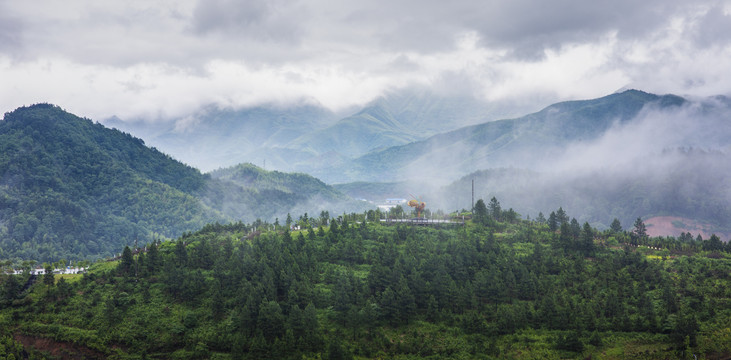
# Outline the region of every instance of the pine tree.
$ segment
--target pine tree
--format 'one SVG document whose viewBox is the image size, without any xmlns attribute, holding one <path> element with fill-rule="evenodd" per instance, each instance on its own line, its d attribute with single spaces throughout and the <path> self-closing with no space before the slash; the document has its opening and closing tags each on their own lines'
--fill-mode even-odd
<svg viewBox="0 0 731 360">
<path fill-rule="evenodd" d="M 556 212 L 556 220 L 558 221 L 559 225 L 570 222 L 569 221 L 569 218 L 565 211 L 561 208 L 563 207 L 559 207 L 559 208 Z"/>
<path fill-rule="evenodd" d="M 549 215 L 548 222 L 549 230 L 555 232 L 557 229 L 558 231 L 558 226 L 559 226 L 557 217 L 555 212 L 552 211 Z"/>
<path fill-rule="evenodd" d="M 479 199 L 475 204 L 474 211 L 474 219 L 476 223 L 482 224 L 486 224 L 486 223 L 488 219 L 488 210 L 483 200 Z"/>
<path fill-rule="evenodd" d="M 540 211 L 536 219 L 536 220 L 539 224 L 543 224 L 547 221 L 543 213 L 541 212 Z"/>
<path fill-rule="evenodd" d="M 49 287 L 54 286 L 55 282 L 55 276 L 53 272 L 53 268 L 50 264 L 46 264 L 45 269 L 44 268 L 45 272 L 43 279 L 43 284 Z"/>
<path fill-rule="evenodd" d="M 620 221 L 616 218 L 615 217 L 610 226 L 610 230 L 614 233 L 619 233 L 623 231 Z"/>
<path fill-rule="evenodd" d="M 160 262 L 158 248 L 156 242 L 153 241 L 148 247 L 148 254 L 146 264 L 148 274 L 154 274 L 159 268 L 159 260 Z"/>
<path fill-rule="evenodd" d="M 636 237 L 641 239 L 647 237 L 647 232 L 646 227 L 644 223 L 641 218 L 642 217 L 638 217 L 635 222 L 634 224 L 634 228 L 633 233 Z"/>
<path fill-rule="evenodd" d="M 129 246 L 125 246 L 122 254 L 121 261 L 118 267 L 118 271 L 120 275 L 125 276 L 130 276 L 134 275 L 134 259 L 131 250 Z"/>
<path fill-rule="evenodd" d="M 594 240 L 593 242 L 594 234 L 593 230 L 588 222 L 584 222 L 581 240 L 582 244 L 582 249 L 585 255 L 589 256 L 594 253 L 595 249 Z"/>
<path fill-rule="evenodd" d="M 490 201 L 489 206 L 490 215 L 493 219 L 497 221 L 501 221 L 502 217 L 502 213 L 501 206 L 499 202 L 496 198 L 497 197 L 492 197 Z"/>
</svg>

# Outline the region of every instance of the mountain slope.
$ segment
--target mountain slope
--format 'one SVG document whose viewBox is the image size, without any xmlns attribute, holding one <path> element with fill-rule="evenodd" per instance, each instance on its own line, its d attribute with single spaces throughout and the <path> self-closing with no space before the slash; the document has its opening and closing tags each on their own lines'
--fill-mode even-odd
<svg viewBox="0 0 731 360">
<path fill-rule="evenodd" d="M 447 174 L 452 178 L 439 179 L 449 181 L 459 176 L 481 168 L 510 166 L 529 167 L 560 153 L 572 142 L 594 140 L 618 123 L 623 124 L 636 117 L 647 105 L 654 104 L 661 108 L 681 106 L 686 101 L 673 95 L 661 96 L 632 90 L 592 100 L 566 102 L 552 105 L 536 113 L 515 119 L 494 121 L 462 128 L 433 136 L 428 139 L 367 154 L 340 168 L 321 169 L 313 174 L 329 182 L 370 181 L 393 181 L 426 176 L 437 176 Z"/>
<path fill-rule="evenodd" d="M 265 105 L 240 109 L 220 108 L 213 106 L 206 107 L 189 116 L 167 123 L 136 121 L 124 122 L 117 119 L 108 120 L 109 125 L 144 136 L 148 141 L 164 151 L 187 163 L 207 171 L 220 167 L 232 166 L 241 162 L 270 160 L 270 166 L 282 166 L 286 164 L 268 156 L 266 149 L 277 148 L 294 140 L 303 134 L 323 128 L 335 121 L 335 114 L 317 105 L 300 104 L 289 106 Z"/>
<path fill-rule="evenodd" d="M 346 166 L 315 174 L 331 181 L 366 180 L 384 182 L 397 180 L 408 185 L 410 191 L 421 194 L 432 209 L 469 209 L 471 205 L 471 180 L 475 180 L 475 198 L 510 199 L 507 205 L 525 216 L 535 217 L 540 212 L 547 213 L 559 206 L 600 228 L 605 228 L 617 217 L 624 225 L 631 225 L 637 217 L 674 216 L 709 224 L 717 234 L 728 234 L 731 229 L 731 145 L 731 102 L 724 96 L 688 100 L 672 95 L 660 96 L 632 90 L 598 99 L 555 104 L 537 113 L 510 120 L 502 120 L 456 130 L 418 142 L 367 155 Z M 357 184 L 356 190 L 351 186 L 339 187 L 351 195 L 374 186 Z"/>
<path fill-rule="evenodd" d="M 405 144 L 418 139 L 394 118 L 389 110 L 375 103 L 356 114 L 341 120 L 327 128 L 304 136 L 296 140 L 292 145 L 294 148 L 311 149 L 318 153 L 336 152 L 346 157 L 356 157 L 374 150 L 392 146 Z"/>
<path fill-rule="evenodd" d="M 448 96 L 439 95 L 428 91 L 411 89 L 391 93 L 376 99 L 367 105 L 360 111 L 324 129 L 306 134 L 286 146 L 290 148 L 301 149 L 317 154 L 331 153 L 344 158 L 355 158 L 371 152 L 425 139 L 430 136 L 464 126 L 482 122 L 498 116 L 511 113 L 509 107 L 486 103 L 470 97 Z M 311 166 L 322 167 L 315 164 L 307 164 Z"/>
<path fill-rule="evenodd" d="M 193 195 L 204 187 L 207 180 L 198 170 L 184 165 L 153 149 L 146 147 L 141 140 L 65 112 L 56 106 L 40 104 L 7 112 L 0 126 L 0 225 L 1 257 L 14 256 L 29 259 L 83 258 L 88 255 L 108 255 L 137 239 L 144 241 L 149 240 L 157 234 L 169 237 L 198 228 L 207 222 L 224 219 L 222 215 L 203 206 Z"/>
<path fill-rule="evenodd" d="M 248 165 L 216 171 L 213 176 L 181 163 L 153 148 L 146 147 L 142 140 L 68 113 L 53 105 L 39 104 L 6 113 L 0 124 L 0 258 L 15 258 L 41 260 L 78 259 L 111 255 L 137 240 L 144 243 L 160 237 L 175 237 L 215 221 L 241 220 L 250 222 L 259 219 L 270 221 L 277 217 L 284 218 L 288 212 L 321 211 L 324 204 L 341 211 L 361 210 L 362 206 L 316 179 L 303 174 L 273 173 Z M 258 175 L 258 181 L 247 183 L 242 180 L 245 173 Z"/>
<path fill-rule="evenodd" d="M 710 224 L 711 230 L 709 234 L 714 232 L 726 241 L 731 233 L 731 154 L 717 151 L 706 151 L 695 149 L 676 149 L 642 157 L 634 162 L 623 171 L 613 168 L 605 168 L 562 176 L 519 169 L 491 169 L 474 172 L 437 191 L 433 191 L 428 201 L 446 209 L 470 208 L 463 198 L 469 194 L 472 180 L 475 185 L 475 193 L 478 198 L 489 199 L 495 197 L 504 201 L 504 206 L 514 208 L 518 213 L 535 218 L 541 211 L 547 218 L 550 211 L 560 206 L 566 211 L 577 214 L 580 222 L 589 222 L 594 226 L 607 229 L 615 217 L 628 229 L 638 217 L 645 219 L 655 216 L 677 216 Z"/>
<path fill-rule="evenodd" d="M 446 95 L 420 89 L 406 89 L 391 92 L 352 112 L 335 113 L 320 106 L 306 103 L 286 104 L 266 104 L 240 109 L 221 108 L 214 106 L 203 107 L 191 115 L 168 121 L 149 119 L 126 119 L 110 118 L 104 124 L 144 137 L 147 142 L 183 161 L 205 171 L 251 161 L 270 169 L 304 172 L 323 167 L 324 160 L 329 164 L 343 164 L 367 153 L 423 139 L 435 134 L 486 121 L 521 114 L 522 106 L 504 103 L 489 103 L 467 96 Z"/>
<path fill-rule="evenodd" d="M 309 175 L 301 173 L 284 173 L 276 171 L 267 171 L 251 164 L 240 164 L 233 167 L 217 170 L 209 173 L 216 185 L 210 185 L 203 194 L 203 201 L 210 206 L 218 209 L 235 218 L 243 219 L 284 220 L 287 214 L 300 214 L 309 212 L 313 215 L 322 211 L 346 212 L 361 211 L 368 207 L 365 203 L 355 201 L 332 187 Z"/>
</svg>

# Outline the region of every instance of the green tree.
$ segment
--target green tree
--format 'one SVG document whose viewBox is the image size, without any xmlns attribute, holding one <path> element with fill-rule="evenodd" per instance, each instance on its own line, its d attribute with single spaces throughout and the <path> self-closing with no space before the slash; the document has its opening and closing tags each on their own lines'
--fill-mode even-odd
<svg viewBox="0 0 731 360">
<path fill-rule="evenodd" d="M 320 332 L 320 326 L 315 306 L 310 302 L 305 308 L 302 315 L 303 321 L 303 329 L 304 333 L 303 338 L 304 347 L 306 351 L 315 352 L 319 350 L 323 345 L 323 341 Z"/>
<path fill-rule="evenodd" d="M 595 250 L 594 239 L 594 232 L 592 228 L 588 222 L 584 222 L 581 238 L 582 249 L 587 256 L 593 254 Z"/>
<path fill-rule="evenodd" d="M 556 212 L 556 220 L 558 221 L 559 225 L 559 226 L 564 223 L 568 223 L 569 222 L 569 218 L 565 211 L 561 208 L 563 207 L 559 207 L 559 208 Z"/>
<path fill-rule="evenodd" d="M 325 359 L 328 360 L 352 360 L 353 356 L 344 346 L 342 340 L 342 336 L 336 334 L 330 341 L 328 345 L 327 353 Z"/>
<path fill-rule="evenodd" d="M 635 220 L 633 233 L 637 238 L 641 239 L 647 237 L 647 230 L 645 225 L 640 216 Z"/>
<path fill-rule="evenodd" d="M 260 304 L 257 322 L 257 328 L 262 331 L 262 334 L 267 341 L 271 342 L 275 339 L 283 336 L 285 332 L 285 318 L 278 303 L 275 301 L 265 301 Z"/>
<path fill-rule="evenodd" d="M 490 216 L 497 221 L 501 221 L 502 219 L 502 211 L 501 206 L 499 202 L 496 198 L 497 197 L 492 197 L 490 201 L 488 206 L 489 208 Z"/>
<path fill-rule="evenodd" d="M 120 263 L 118 266 L 118 273 L 123 276 L 134 276 L 134 259 L 131 250 L 129 246 L 125 246 L 122 255 Z"/>
<path fill-rule="evenodd" d="M 176 266 L 186 266 L 188 260 L 188 256 L 185 243 L 183 239 L 179 239 L 175 244 L 174 252 L 175 260 L 174 259 Z"/>
<path fill-rule="evenodd" d="M 483 200 L 479 199 L 475 204 L 474 211 L 474 218 L 476 223 L 482 224 L 486 224 L 488 219 L 488 210 Z"/>
<path fill-rule="evenodd" d="M 712 251 L 719 251 L 723 249 L 724 248 L 724 244 L 716 234 L 712 234 L 709 240 L 703 242 L 703 250 Z"/>
<path fill-rule="evenodd" d="M 559 226 L 559 222 L 555 212 L 553 210 L 549 215 L 548 222 L 549 230 L 553 232 L 557 231 Z"/>
<path fill-rule="evenodd" d="M 536 220 L 539 224 L 543 224 L 547 221 L 543 213 L 541 212 L 540 211 L 536 219 Z"/>
<path fill-rule="evenodd" d="M 160 267 L 160 259 L 157 245 L 155 241 L 151 242 L 147 248 L 148 254 L 146 264 L 148 274 L 155 274 Z"/>
<path fill-rule="evenodd" d="M 54 270 L 51 264 L 46 264 L 45 269 L 45 273 L 43 278 L 43 282 L 46 286 L 50 287 L 54 285 L 55 283 L 55 279 Z"/>
<path fill-rule="evenodd" d="M 617 234 L 617 233 L 621 233 L 623 230 L 620 221 L 616 218 L 615 217 L 610 226 L 610 228 L 611 232 Z"/>
</svg>

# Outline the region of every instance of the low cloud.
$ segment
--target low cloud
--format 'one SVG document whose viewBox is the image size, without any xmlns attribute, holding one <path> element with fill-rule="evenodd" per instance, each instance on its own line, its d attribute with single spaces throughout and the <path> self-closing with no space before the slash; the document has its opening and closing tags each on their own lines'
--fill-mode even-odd
<svg viewBox="0 0 731 360">
<path fill-rule="evenodd" d="M 726 118 L 730 109 L 728 105 L 713 99 L 704 100 L 688 102 L 681 106 L 659 109 L 653 105 L 648 106 L 634 119 L 625 123 L 617 123 L 597 140 L 573 143 L 554 161 L 549 162 L 537 169 L 543 172 L 561 174 L 585 174 L 596 171 L 608 169 L 614 172 L 625 171 L 663 178 L 672 169 L 668 164 L 649 162 L 637 168 L 644 158 L 654 157 L 670 150 L 678 149 L 725 150 L 728 146 L 731 134 L 731 125 Z"/>
<path fill-rule="evenodd" d="M 0 106 L 7 111 L 28 103 L 54 102 L 81 115 L 101 119 L 116 115 L 122 119 L 172 120 L 190 115 L 202 106 L 241 107 L 259 103 L 285 103 L 310 99 L 334 110 L 365 103 L 389 90 L 422 85 L 449 94 L 469 94 L 489 102 L 532 104 L 533 109 L 563 100 L 599 97 L 626 85 L 652 92 L 697 95 L 731 94 L 731 64 L 718 60 L 731 57 L 728 4 L 710 0 L 697 2 L 653 0 L 638 3 L 630 0 L 592 2 L 568 0 L 550 4 L 535 0 L 478 2 L 462 0 L 452 2 L 414 1 L 333 2 L 193 0 L 170 3 L 132 1 L 95 5 L 79 0 L 57 3 L 49 0 L 38 3 L 0 1 L 0 78 Z"/>
</svg>

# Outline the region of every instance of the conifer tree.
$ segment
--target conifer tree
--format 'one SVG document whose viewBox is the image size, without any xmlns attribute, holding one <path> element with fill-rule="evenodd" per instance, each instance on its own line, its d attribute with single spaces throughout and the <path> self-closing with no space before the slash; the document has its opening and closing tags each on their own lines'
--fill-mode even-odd
<svg viewBox="0 0 731 360">
<path fill-rule="evenodd" d="M 118 267 L 118 271 L 120 275 L 125 276 L 129 276 L 134 275 L 134 259 L 131 250 L 129 246 L 125 246 L 122 254 L 121 261 Z"/>
<path fill-rule="evenodd" d="M 610 230 L 614 233 L 619 233 L 623 231 L 620 221 L 616 218 L 615 217 L 610 226 Z"/>
<path fill-rule="evenodd" d="M 45 269 L 45 273 L 43 278 L 43 282 L 45 285 L 49 287 L 54 285 L 55 283 L 55 276 L 53 272 L 53 268 L 50 264 L 46 264 Z"/>
<path fill-rule="evenodd" d="M 634 228 L 633 233 L 636 237 L 641 239 L 647 237 L 647 233 L 645 224 L 644 223 L 641 218 L 642 217 L 638 217 L 635 222 L 634 224 Z"/>
</svg>

